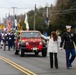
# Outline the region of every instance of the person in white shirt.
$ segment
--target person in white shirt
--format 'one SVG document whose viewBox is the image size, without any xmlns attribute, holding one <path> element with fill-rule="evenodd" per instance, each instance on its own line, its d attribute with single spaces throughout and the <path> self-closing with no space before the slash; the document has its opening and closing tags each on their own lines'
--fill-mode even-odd
<svg viewBox="0 0 76 75">
<path fill-rule="evenodd" d="M 48 43 L 47 48 L 49 54 L 50 60 L 50 68 L 53 68 L 53 64 L 55 61 L 55 68 L 58 69 L 58 60 L 57 55 L 58 51 L 60 48 L 61 37 L 57 35 L 58 34 L 54 31 L 52 31 L 50 36 L 48 37 L 43 36 L 45 35 L 41 35 L 42 37 L 43 38 L 48 40 L 49 39 Z M 54 62 L 53 57 L 53 55 L 55 60 Z"/>
<path fill-rule="evenodd" d="M 51 35 L 48 43 L 48 50 L 50 58 L 50 67 L 53 68 L 53 64 L 55 62 L 55 67 L 57 70 L 58 68 L 58 61 L 57 54 L 58 52 L 61 39 L 60 38 L 56 33 L 54 30 L 52 33 L 51 31 Z M 53 54 L 54 56 L 55 61 L 53 59 Z M 53 61 L 54 61 L 54 62 L 53 62 Z"/>
</svg>

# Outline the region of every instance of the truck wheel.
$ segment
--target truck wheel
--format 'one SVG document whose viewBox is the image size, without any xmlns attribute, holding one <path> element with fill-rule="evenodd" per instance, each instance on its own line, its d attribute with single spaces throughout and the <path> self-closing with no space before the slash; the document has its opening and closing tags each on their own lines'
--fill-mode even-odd
<svg viewBox="0 0 76 75">
<path fill-rule="evenodd" d="M 20 51 L 20 56 L 23 57 L 24 57 L 24 52 L 22 48 Z"/>
<path fill-rule="evenodd" d="M 43 49 L 45 50 L 42 50 L 42 57 L 46 57 L 47 55 L 47 49 Z"/>
</svg>

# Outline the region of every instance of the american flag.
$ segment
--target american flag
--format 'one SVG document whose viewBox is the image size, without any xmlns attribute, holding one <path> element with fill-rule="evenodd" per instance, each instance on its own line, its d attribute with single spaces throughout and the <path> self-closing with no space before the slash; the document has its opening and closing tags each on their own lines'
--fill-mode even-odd
<svg viewBox="0 0 76 75">
<path fill-rule="evenodd" d="M 11 29 L 11 22 L 10 15 L 7 20 L 7 27 L 8 33 Z"/>
</svg>

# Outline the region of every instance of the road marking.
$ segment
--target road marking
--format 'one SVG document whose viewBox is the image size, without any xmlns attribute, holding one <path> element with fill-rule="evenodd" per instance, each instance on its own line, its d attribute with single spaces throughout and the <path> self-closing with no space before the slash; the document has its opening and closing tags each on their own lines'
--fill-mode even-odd
<svg viewBox="0 0 76 75">
<path fill-rule="evenodd" d="M 27 75 L 38 75 L 33 72 L 21 66 L 10 60 L 2 56 L 0 56 L 0 59 L 7 63 L 11 65 L 22 72 Z"/>
</svg>

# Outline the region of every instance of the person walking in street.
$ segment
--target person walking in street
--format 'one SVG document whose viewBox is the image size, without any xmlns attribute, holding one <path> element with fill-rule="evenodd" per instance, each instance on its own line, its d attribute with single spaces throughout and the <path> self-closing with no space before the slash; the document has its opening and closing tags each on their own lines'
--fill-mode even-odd
<svg viewBox="0 0 76 75">
<path fill-rule="evenodd" d="M 58 56 L 57 58 L 58 51 L 60 48 L 61 37 L 54 31 L 52 31 L 50 36 L 47 37 L 41 34 L 41 36 L 44 40 L 48 40 L 47 47 L 47 49 L 49 54 L 50 60 L 50 68 L 52 69 L 54 64 L 55 64 L 55 68 L 58 69 Z M 55 62 L 54 60 L 55 58 Z M 54 57 L 54 58 L 53 59 L 53 57 Z"/>
<path fill-rule="evenodd" d="M 13 51 L 15 48 L 15 36 L 13 31 L 11 34 L 11 39 Z"/>
<path fill-rule="evenodd" d="M 65 50 L 66 56 L 66 66 L 68 70 L 71 66 L 72 68 L 72 62 L 74 61 L 75 57 L 75 51 L 74 42 L 76 46 L 76 38 L 74 34 L 74 33 L 71 32 L 71 26 L 66 26 L 66 32 L 63 33 L 61 37 L 60 49 L 62 50 L 63 45 Z M 71 55 L 70 56 L 70 54 L 71 54 Z"/>
<path fill-rule="evenodd" d="M 2 37 L 3 43 L 3 50 L 5 51 L 6 50 L 6 46 L 7 38 L 7 32 L 5 30 L 4 33 Z"/>
<path fill-rule="evenodd" d="M 11 47 L 12 49 L 12 40 L 10 32 L 8 34 L 8 48 L 9 52 Z"/>
<path fill-rule="evenodd" d="M 0 32 L 0 47 L 2 50 L 1 40 L 2 42 L 2 34 Z"/>
<path fill-rule="evenodd" d="M 51 32 L 51 35 L 49 39 L 48 46 L 48 50 L 50 58 L 50 67 L 53 68 L 53 62 L 55 64 L 55 68 L 58 69 L 58 59 L 57 54 L 59 49 L 59 45 L 61 41 L 61 40 L 60 36 L 57 35 L 55 31 Z M 54 59 L 56 60 L 54 62 L 53 58 Z M 54 55 L 54 58 L 53 57 Z"/>
</svg>

